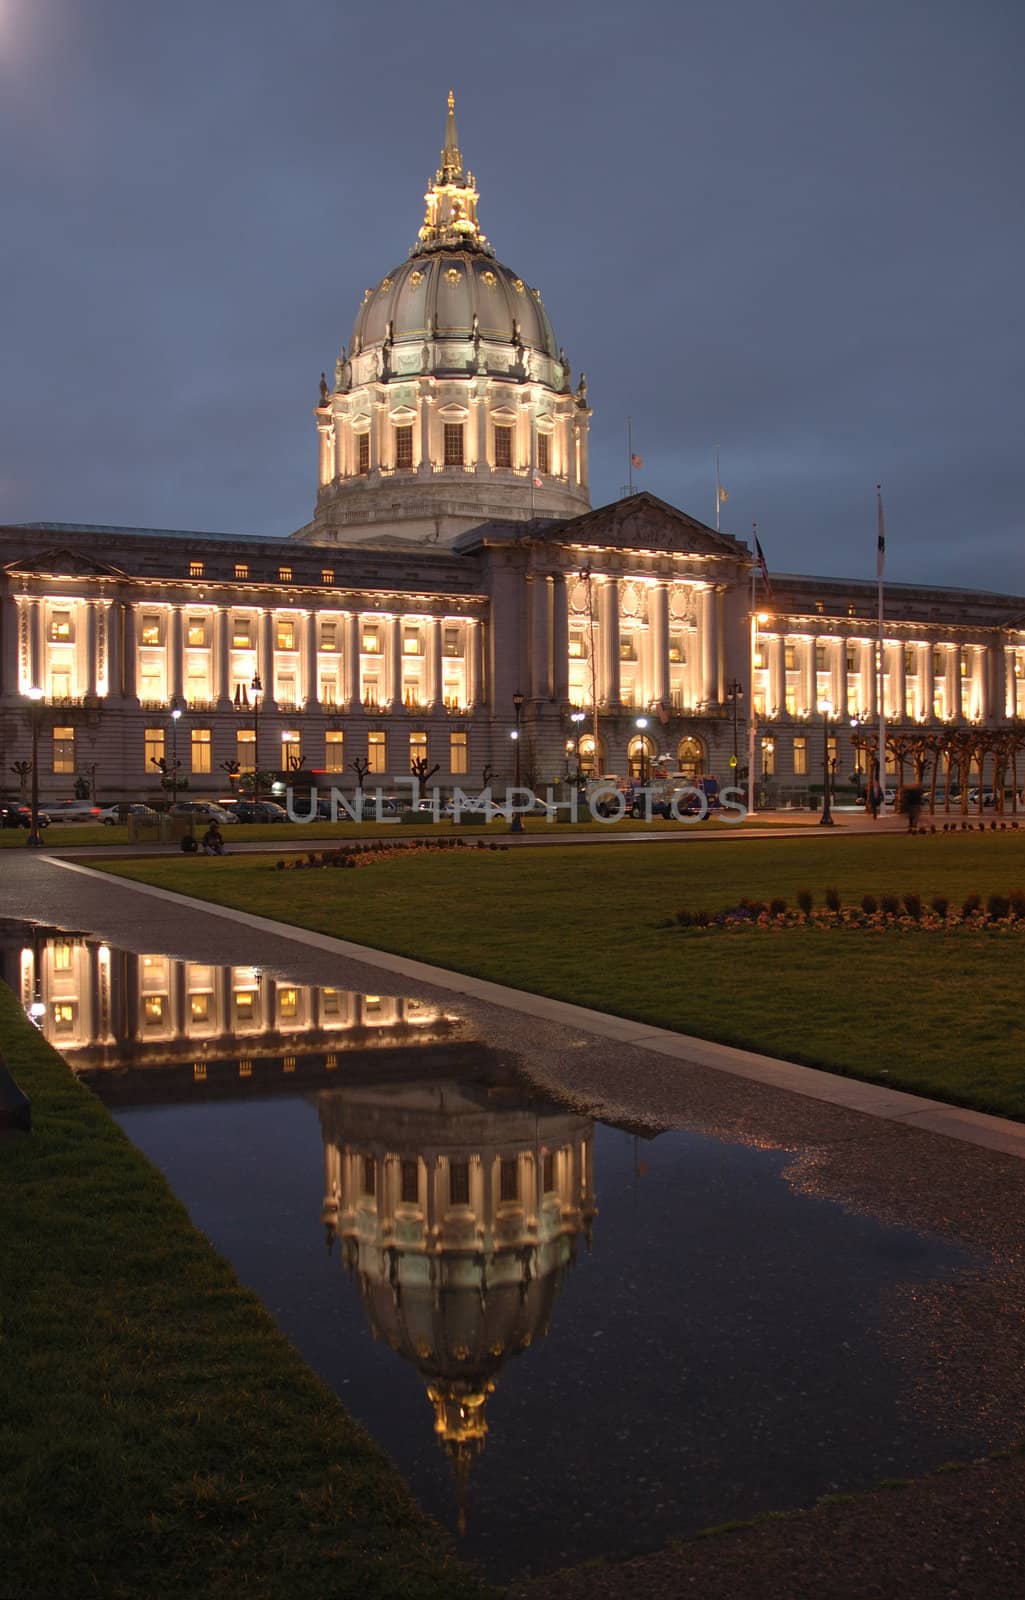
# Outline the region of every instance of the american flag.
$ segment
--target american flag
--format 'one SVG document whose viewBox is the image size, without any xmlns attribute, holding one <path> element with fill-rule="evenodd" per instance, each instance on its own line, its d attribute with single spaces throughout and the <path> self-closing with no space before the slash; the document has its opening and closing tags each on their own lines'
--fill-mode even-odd
<svg viewBox="0 0 1025 1600">
<path fill-rule="evenodd" d="M 754 539 L 756 553 L 756 557 L 761 577 L 765 586 L 766 594 L 772 596 L 772 587 L 766 562 L 763 551 L 757 536 Z"/>
</svg>

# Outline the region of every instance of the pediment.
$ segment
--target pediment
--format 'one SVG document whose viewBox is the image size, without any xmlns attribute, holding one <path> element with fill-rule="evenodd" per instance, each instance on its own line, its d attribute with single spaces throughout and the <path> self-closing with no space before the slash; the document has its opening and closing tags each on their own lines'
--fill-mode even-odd
<svg viewBox="0 0 1025 1600">
<path fill-rule="evenodd" d="M 641 493 L 561 523 L 556 528 L 541 533 L 540 538 L 545 542 L 627 550 L 644 550 L 682 554 L 705 555 L 745 560 L 750 554 L 741 542 L 716 530 L 652 495 Z"/>
<path fill-rule="evenodd" d="M 128 576 L 123 570 L 84 552 L 68 547 L 56 547 L 34 556 L 28 555 L 19 557 L 4 566 L 4 571 L 11 574 L 42 575 L 56 577 L 92 577 L 122 579 Z"/>
</svg>

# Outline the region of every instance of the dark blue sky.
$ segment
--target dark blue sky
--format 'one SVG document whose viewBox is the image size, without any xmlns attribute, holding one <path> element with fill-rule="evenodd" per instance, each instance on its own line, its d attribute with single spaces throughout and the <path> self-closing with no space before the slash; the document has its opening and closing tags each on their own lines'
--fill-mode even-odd
<svg viewBox="0 0 1025 1600">
<path fill-rule="evenodd" d="M 726 528 L 746 538 L 755 518 L 770 565 L 782 570 L 874 575 L 874 482 L 885 484 L 890 576 L 1025 591 L 1023 391 L 1025 12 L 1009 0 L 721 0 L 717 5 L 566 0 L 562 6 L 296 0 L 0 0 L 0 137 L 3 147 L 3 377 L 0 428 L 0 519 L 85 521 L 284 535 L 310 518 L 315 488 L 314 405 L 320 369 L 330 373 L 364 290 L 404 257 L 421 221 L 424 183 L 438 162 L 447 88 L 455 87 L 463 153 L 481 185 L 481 221 L 500 257 L 543 293 L 559 339 L 591 384 L 593 501 L 615 499 L 625 478 L 626 415 L 645 465 L 636 482 L 707 521 L 714 516 L 714 445 L 721 444 Z"/>
</svg>

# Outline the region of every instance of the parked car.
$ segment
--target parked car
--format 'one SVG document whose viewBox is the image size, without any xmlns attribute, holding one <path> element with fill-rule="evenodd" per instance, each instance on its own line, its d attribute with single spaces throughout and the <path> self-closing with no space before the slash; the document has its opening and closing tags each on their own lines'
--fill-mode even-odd
<svg viewBox="0 0 1025 1600">
<path fill-rule="evenodd" d="M 190 801 L 176 803 L 169 808 L 169 814 L 174 817 L 190 820 L 196 825 L 207 825 L 212 821 L 216 821 L 221 826 L 239 821 L 233 812 L 211 802 L 201 802 Z"/>
<path fill-rule="evenodd" d="M 100 810 L 99 819 L 105 825 L 126 824 L 131 817 L 140 822 L 157 823 L 160 813 L 145 803 L 119 802 Z"/>
<path fill-rule="evenodd" d="M 97 822 L 100 816 L 100 808 L 88 800 L 60 800 L 49 803 L 47 808 L 51 822 L 61 822 L 81 824 Z"/>
<path fill-rule="evenodd" d="M 981 791 L 982 803 L 983 807 L 992 807 L 995 803 L 995 797 L 993 789 L 985 786 Z M 980 790 L 977 786 L 969 790 L 968 797 L 969 806 L 974 808 L 978 806 L 980 798 Z"/>
<path fill-rule="evenodd" d="M 31 825 L 31 806 L 20 802 L 6 801 L 0 801 L 0 827 L 7 829 L 19 827 L 29 829 Z M 38 810 L 38 823 L 40 827 L 46 827 L 51 820 L 47 812 Z"/>
<path fill-rule="evenodd" d="M 284 807 L 273 801 L 263 801 L 239 800 L 224 808 L 224 813 L 232 820 L 241 824 L 268 823 L 288 823 L 290 819 Z"/>
</svg>

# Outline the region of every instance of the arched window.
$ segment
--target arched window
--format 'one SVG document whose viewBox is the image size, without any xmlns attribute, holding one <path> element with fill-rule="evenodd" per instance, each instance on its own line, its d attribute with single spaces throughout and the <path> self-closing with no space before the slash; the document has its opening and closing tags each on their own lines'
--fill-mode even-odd
<svg viewBox="0 0 1025 1600">
<path fill-rule="evenodd" d="M 580 770 L 590 779 L 601 775 L 604 769 L 604 741 L 599 740 L 599 759 L 596 767 L 595 760 L 595 742 L 593 734 L 586 734 L 581 736 L 579 743 L 579 758 Z"/>
<path fill-rule="evenodd" d="M 630 740 L 628 747 L 628 770 L 630 778 L 642 782 L 647 782 L 652 774 L 652 768 L 656 753 L 654 742 L 649 735 L 637 735 Z"/>
<path fill-rule="evenodd" d="M 678 750 L 678 770 L 690 778 L 695 778 L 703 774 L 705 769 L 705 759 L 703 746 L 697 738 L 684 738 L 680 743 Z"/>
</svg>

